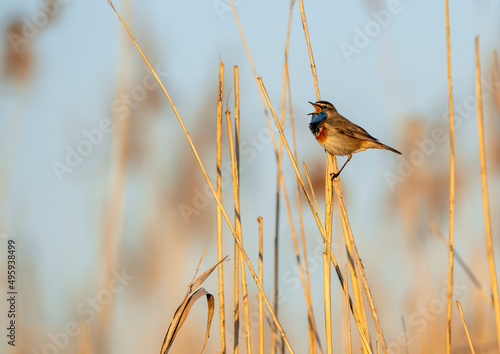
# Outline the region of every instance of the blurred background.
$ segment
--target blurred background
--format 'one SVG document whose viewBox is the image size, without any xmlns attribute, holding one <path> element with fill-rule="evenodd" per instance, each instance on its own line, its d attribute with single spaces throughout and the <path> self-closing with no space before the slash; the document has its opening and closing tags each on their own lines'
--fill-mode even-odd
<svg viewBox="0 0 500 354">
<path fill-rule="evenodd" d="M 1 45 L 0 132 L 1 269 L 5 269 L 8 239 L 17 244 L 17 341 L 15 349 L 2 338 L 1 353 L 157 353 L 173 315 L 183 298 L 204 250 L 208 249 L 200 269 L 204 271 L 217 262 L 216 205 L 172 109 L 107 1 L 44 0 L 26 1 L 3 0 L 0 4 Z M 449 130 L 444 1 L 319 1 L 304 1 L 322 99 L 332 102 L 340 113 L 404 155 L 374 150 L 355 155 L 341 175 L 348 214 L 390 352 L 444 351 L 448 250 L 438 236 L 440 232 L 448 239 L 449 201 Z M 181 115 L 212 181 L 215 177 L 217 90 L 220 60 L 225 64 L 224 105 L 234 112 L 234 66 L 239 66 L 241 127 L 241 216 L 245 248 L 256 267 L 258 252 L 258 215 L 264 218 L 264 290 L 272 298 L 277 163 L 257 85 L 228 0 L 177 2 L 123 0 L 114 3 L 162 81 Z M 500 4 L 496 1 L 458 1 L 450 3 L 451 49 L 455 118 L 456 179 L 455 248 L 475 277 L 469 276 L 459 264 L 455 268 L 455 299 L 461 302 L 477 353 L 494 353 L 498 349 L 487 258 L 480 174 L 475 82 L 474 37 L 480 37 L 487 166 L 493 237 L 498 270 L 500 247 L 498 219 L 500 208 L 500 81 L 494 55 L 500 44 Z M 284 53 L 290 2 L 234 0 L 257 72 L 262 78 L 276 110 L 281 106 Z M 306 162 L 323 213 L 326 154 L 307 128 L 316 94 L 297 2 L 293 6 L 288 63 L 293 113 L 299 165 Z M 306 353 L 308 346 L 306 308 L 298 274 L 287 214 L 282 204 L 279 222 L 279 317 L 296 353 Z M 307 204 L 302 197 L 314 310 L 324 346 L 322 259 L 323 242 Z M 198 302 L 180 332 L 171 352 L 196 353 L 202 348 L 206 323 L 206 305 Z M 334 349 L 345 352 L 344 299 L 337 278 L 332 279 Z M 225 127 L 223 131 L 223 203 L 233 216 L 230 162 Z M 456 308 L 453 303 L 452 352 L 468 352 L 467 340 Z M 295 173 L 286 154 L 283 159 L 283 172 L 298 230 Z M 346 262 L 340 218 L 334 213 L 334 250 L 342 266 Z M 213 354 L 221 349 L 217 309 L 206 351 Z M 252 331 L 257 332 L 255 283 L 248 277 Z M 227 348 L 232 348 L 232 300 L 226 298 Z M 233 259 L 234 240 L 224 224 L 224 253 Z M 232 259 L 224 264 L 227 297 L 232 291 Z M 203 286 L 217 298 L 217 276 L 214 272 Z M 1 329 L 8 327 L 8 302 L 0 302 Z M 291 143 L 292 116 L 285 114 L 285 133 Z M 353 326 L 354 352 L 360 352 L 359 336 Z M 2 297 L 6 296 L 7 280 L 2 270 Z M 241 351 L 245 351 L 242 326 Z"/>
</svg>

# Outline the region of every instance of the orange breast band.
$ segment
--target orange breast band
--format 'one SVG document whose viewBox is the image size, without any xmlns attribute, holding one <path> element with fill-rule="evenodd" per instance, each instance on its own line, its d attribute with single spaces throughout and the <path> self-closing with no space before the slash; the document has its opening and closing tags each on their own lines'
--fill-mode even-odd
<svg viewBox="0 0 500 354">
<path fill-rule="evenodd" d="M 327 138 L 328 134 L 327 135 L 327 131 L 324 125 L 323 126 L 320 131 L 319 134 L 316 135 L 316 140 L 320 143 L 324 142 Z"/>
</svg>

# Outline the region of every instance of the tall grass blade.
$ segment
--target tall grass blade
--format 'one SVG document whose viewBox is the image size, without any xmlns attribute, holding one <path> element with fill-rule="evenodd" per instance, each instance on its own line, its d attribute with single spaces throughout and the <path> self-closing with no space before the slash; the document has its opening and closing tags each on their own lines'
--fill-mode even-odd
<svg viewBox="0 0 500 354">
<path fill-rule="evenodd" d="M 465 330 L 469 345 L 472 354 L 475 354 L 475 352 L 470 336 L 465 320 L 461 305 L 459 301 L 456 301 L 456 304 L 460 314 L 463 325 Z"/>
<path fill-rule="evenodd" d="M 447 53 L 448 82 L 449 104 L 449 119 L 450 141 L 450 191 L 449 214 L 449 240 L 448 273 L 448 287 L 447 306 L 446 329 L 446 352 L 449 354 L 451 351 L 451 324 L 452 306 L 453 284 L 454 251 L 453 247 L 454 239 L 454 213 L 455 191 L 455 165 L 454 142 L 454 131 L 453 108 L 452 80 L 451 73 L 451 56 L 450 35 L 449 12 L 449 0 L 445 0 L 446 14 L 446 31 Z"/>
<path fill-rule="evenodd" d="M 487 253 L 492 289 L 497 331 L 497 337 L 499 352 L 500 350 L 500 304 L 498 288 L 498 284 L 495 264 L 492 237 L 490 213 L 488 187 L 487 180 L 486 157 L 485 139 L 482 102 L 481 81 L 481 76 L 479 54 L 479 37 L 476 37 L 476 83 L 478 114 L 478 128 L 480 153 L 481 175 L 481 180 L 484 212 L 487 246 Z"/>
<path fill-rule="evenodd" d="M 220 61 L 219 70 L 219 82 L 218 91 L 217 114 L 217 146 L 216 150 L 217 190 L 217 195 L 220 200 L 222 197 L 222 118 L 223 83 L 224 75 L 224 63 Z M 223 271 L 223 264 L 218 269 L 219 297 L 219 312 L 220 326 L 221 348 L 221 354 L 226 354 L 225 315 L 224 282 Z M 223 256 L 222 233 L 222 212 L 220 206 L 217 204 L 217 244 L 218 260 L 221 261 Z"/>
<path fill-rule="evenodd" d="M 329 176 L 333 173 L 332 162 L 333 156 L 328 153 L 327 158 L 325 184 L 325 220 L 326 222 L 325 227 L 326 235 L 325 250 L 323 254 L 323 266 L 324 298 L 325 326 L 326 335 L 327 353 L 331 354 L 333 350 L 332 325 L 331 308 L 331 263 L 330 254 L 332 238 L 333 216 L 333 192 L 334 194 L 333 184 Z"/>
<path fill-rule="evenodd" d="M 258 216 L 257 220 L 259 224 L 259 260 L 258 265 L 259 279 L 261 286 L 263 283 L 263 220 L 262 216 Z M 263 301 L 261 293 L 258 296 L 259 321 L 259 353 L 264 354 L 264 326 L 263 319 L 264 321 Z"/>
</svg>

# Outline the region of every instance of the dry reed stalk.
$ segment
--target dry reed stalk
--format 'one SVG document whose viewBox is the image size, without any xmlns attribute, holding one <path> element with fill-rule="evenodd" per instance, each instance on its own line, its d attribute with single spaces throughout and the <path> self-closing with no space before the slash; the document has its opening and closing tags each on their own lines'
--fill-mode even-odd
<svg viewBox="0 0 500 354">
<path fill-rule="evenodd" d="M 235 153 L 235 149 L 232 131 L 230 112 L 226 109 L 226 121 L 228 133 L 231 164 L 232 168 L 234 201 L 235 215 L 235 229 L 240 242 L 242 242 L 242 234 L 240 214 L 239 189 L 239 177 L 237 169 L 237 163 Z M 244 262 L 236 245 L 235 256 L 238 256 L 240 264 L 242 292 L 244 308 L 245 327 L 247 344 L 247 353 L 251 353 L 250 327 L 248 317 L 248 296 Z M 238 326 L 239 324 L 239 316 L 236 311 L 237 307 L 235 307 L 235 319 L 238 318 Z M 237 293 L 238 284 L 235 284 L 235 296 Z M 235 344 L 235 352 L 237 352 L 239 348 Z M 235 337 L 235 343 L 239 342 Z M 235 265 L 235 271 L 238 269 Z M 235 300 L 235 306 L 237 303 L 235 298 Z M 235 281 L 237 278 L 235 274 Z M 235 335 L 237 334 L 235 328 Z"/>
<path fill-rule="evenodd" d="M 221 208 L 222 214 L 227 224 L 230 229 L 234 239 L 238 246 L 244 259 L 261 294 L 271 317 L 274 323 L 277 327 L 283 339 L 286 346 L 290 353 L 294 353 L 294 352 L 279 321 L 275 315 L 270 303 L 259 281 L 256 273 L 241 242 L 238 238 L 235 229 L 232 224 L 226 211 L 217 195 L 217 194 L 208 176 L 194 144 L 173 102 L 160 79 L 142 51 L 139 45 L 112 3 L 111 0 L 108 0 L 108 2 L 134 43 L 144 61 L 155 78 L 172 108 L 177 119 L 180 125 L 197 162 L 211 192 L 217 204 Z"/>
<path fill-rule="evenodd" d="M 233 336 L 234 340 L 233 347 L 233 353 L 238 354 L 239 350 L 239 336 L 240 320 L 239 316 L 240 312 L 239 305 L 239 269 L 240 265 L 239 256 L 240 254 L 238 245 L 235 241 L 234 250 L 234 267 L 233 271 L 234 279 L 234 289 L 233 293 L 234 297 L 234 302 L 233 325 L 234 323 Z"/>
<path fill-rule="evenodd" d="M 344 236 L 344 240 L 346 247 L 349 264 L 349 271 L 351 275 L 351 280 L 354 296 L 354 304 L 359 309 L 359 313 L 353 311 L 354 319 L 364 345 L 363 348 L 363 353 L 371 353 L 369 330 L 363 298 L 363 288 L 361 282 L 359 273 L 356 265 L 353 248 L 349 237 L 350 229 L 349 221 L 345 215 L 341 213 L 341 218 L 342 229 Z M 340 209 L 340 202 L 339 207 Z"/>
<path fill-rule="evenodd" d="M 447 306 L 446 329 L 446 349 L 448 354 L 451 352 L 451 324 L 452 306 L 453 284 L 453 271 L 454 263 L 453 248 L 454 236 L 453 231 L 455 188 L 455 167 L 454 144 L 454 132 L 453 109 L 452 81 L 451 74 L 451 57 L 450 36 L 449 13 L 449 0 L 445 0 L 446 14 L 446 31 L 447 53 L 448 82 L 449 102 L 449 118 L 450 140 L 450 195 L 449 218 L 449 251 L 448 274 L 448 287 Z"/>
<path fill-rule="evenodd" d="M 235 136 L 234 145 L 234 166 L 233 179 L 236 184 L 235 193 L 235 213 L 235 224 L 236 228 L 241 240 L 243 243 L 241 225 L 240 200 L 239 196 L 240 194 L 240 173 L 239 175 L 240 167 L 240 162 L 239 158 L 240 154 L 240 148 L 239 144 L 240 140 L 240 112 L 239 105 L 240 107 L 239 98 L 239 73 L 238 66 L 234 66 L 235 103 L 235 127 L 234 138 Z M 251 354 L 251 339 L 250 332 L 249 313 L 248 298 L 246 274 L 243 260 L 240 254 L 240 262 L 242 282 L 242 290 L 244 310 L 245 327 L 246 335 L 247 353 Z M 231 131 L 230 124 L 228 124 L 228 131 Z M 230 115 L 228 115 L 229 122 L 230 123 Z M 230 145 L 231 152 L 232 150 L 231 144 Z"/>
<path fill-rule="evenodd" d="M 327 154 L 328 161 L 326 165 L 325 192 L 325 216 L 326 222 L 325 227 L 326 235 L 325 250 L 323 254 L 323 264 L 324 298 L 325 320 L 325 325 L 327 348 L 327 353 L 331 354 L 333 350 L 332 333 L 331 301 L 331 261 L 329 256 L 330 254 L 332 238 L 333 204 L 333 196 L 334 190 L 329 176 L 333 172 L 332 163 L 333 155 Z"/>
<path fill-rule="evenodd" d="M 232 131 L 231 119 L 229 110 L 226 110 L 226 121 L 228 133 L 230 154 L 232 170 L 233 182 L 234 207 L 235 209 L 235 229 L 241 242 L 243 242 L 242 237 L 239 190 L 239 162 L 237 158 L 239 147 L 235 144 Z M 249 324 L 248 297 L 244 262 L 236 245 L 235 256 L 238 254 L 240 261 L 241 275 L 242 291 L 244 310 L 245 327 L 247 344 L 247 353 L 251 353 L 250 325 Z M 239 79 L 237 66 L 234 67 L 235 81 L 235 122 L 236 120 L 235 126 L 239 126 Z M 237 129 L 234 135 L 239 136 L 239 129 Z M 238 284 L 235 284 L 235 289 L 237 289 Z"/>
<path fill-rule="evenodd" d="M 248 292 L 247 287 L 246 274 L 244 264 L 244 260 L 240 256 L 240 261 L 242 284 L 242 291 L 244 310 L 245 329 L 247 353 L 252 353 L 251 346 L 251 337 L 249 317 Z"/>
<path fill-rule="evenodd" d="M 233 350 L 234 354 L 238 354 L 239 350 L 240 309 L 239 308 L 239 292 L 240 260 L 240 252 L 237 244 L 235 241 L 234 248 L 234 273 L 233 271 L 234 279 L 234 310 L 233 319 L 234 327 L 233 338 L 234 336 Z M 241 224 L 239 221 L 239 204 L 236 204 L 236 200 L 239 196 L 236 191 L 236 185 L 235 178 L 237 178 L 235 172 L 236 167 L 233 159 L 234 151 L 233 146 L 229 112 L 230 111 L 226 110 L 226 121 L 229 139 L 230 139 L 229 145 L 231 165 L 232 167 L 233 191 L 235 214 L 235 225 L 236 235 L 241 242 Z M 244 274 L 244 268 L 241 273 Z"/>
<path fill-rule="evenodd" d="M 366 316 L 364 313 L 364 308 L 362 296 L 361 291 L 359 286 L 358 297 L 361 301 L 359 301 L 362 307 L 362 317 L 359 316 L 354 304 L 357 303 L 352 301 L 349 295 L 348 301 L 355 320 L 355 322 L 360 334 L 363 346 L 363 351 L 371 353 L 369 342 L 369 338 L 367 336 L 367 327 Z M 336 270 L 342 287 L 345 292 L 346 290 L 346 285 L 340 272 L 339 274 L 339 268 L 332 253 L 332 262 Z M 304 162 L 304 167 L 307 178 L 311 189 L 311 193 L 314 199 L 317 208 L 318 204 L 315 196 L 313 187 L 312 187 L 308 172 L 307 167 Z M 353 264 L 352 257 L 350 257 L 349 262 L 352 267 L 351 271 L 357 279 L 356 271 Z M 347 233 L 347 229 L 343 221 L 342 224 L 344 231 L 344 235 L 348 234 Z M 349 255 L 353 252 L 348 251 Z M 335 170 L 338 167 L 334 166 Z M 336 163 L 334 160 L 334 164 Z M 319 216 L 321 217 L 321 213 Z"/>
<path fill-rule="evenodd" d="M 311 199 L 300 174 L 295 160 L 293 159 L 291 151 L 282 129 L 278 121 L 275 111 L 273 107 L 261 78 L 259 77 L 258 79 L 260 87 L 265 97 L 282 140 L 293 167 L 309 205 L 314 217 L 322 238 L 326 243 L 325 230 L 319 219 L 317 211 L 315 210 Z M 331 248 L 329 250 L 331 259 L 342 287 L 345 286 L 342 274 L 335 257 Z M 360 327 L 359 317 L 351 300 L 351 310 L 356 321 L 363 343 L 366 344 L 366 339 Z"/>
<path fill-rule="evenodd" d="M 218 91 L 217 114 L 217 149 L 216 153 L 217 185 L 217 195 L 219 199 L 221 199 L 222 187 L 221 175 L 222 143 L 222 108 L 223 90 L 224 68 L 223 62 L 220 62 L 219 69 L 219 84 Z M 221 347 L 221 353 L 226 354 L 225 315 L 224 288 L 223 273 L 223 265 L 221 264 L 218 268 L 219 298 L 219 311 L 220 325 Z M 223 257 L 222 236 L 222 215 L 221 208 L 217 205 L 217 239 L 218 261 L 221 261 Z"/>
<path fill-rule="evenodd" d="M 279 274 L 279 235 L 280 213 L 280 190 L 280 183 L 282 175 L 281 176 L 282 167 L 281 169 L 282 161 L 282 145 L 280 141 L 277 157 L 277 175 L 276 198 L 275 221 L 274 255 L 273 281 L 274 287 L 274 294 L 273 303 L 275 312 L 278 317 L 279 315 L 279 305 L 278 301 L 279 285 L 278 272 Z M 276 341 L 278 337 L 273 335 L 272 340 L 271 354 L 276 353 L 276 348 L 278 344 Z"/>
<path fill-rule="evenodd" d="M 246 278 L 244 264 L 244 260 L 240 256 L 241 268 L 242 286 L 242 290 L 244 310 L 245 328 L 247 351 L 248 354 L 252 353 L 251 346 L 251 338 L 249 314 L 248 297 L 247 283 Z"/>
<path fill-rule="evenodd" d="M 272 342 L 271 347 L 271 354 L 275 353 L 276 349 L 275 348 L 275 343 L 279 344 L 278 345 L 278 348 L 280 348 L 280 344 L 277 338 L 276 328 L 274 325 L 274 323 L 270 322 L 268 318 L 268 323 L 270 327 L 271 331 Z M 266 317 L 267 319 L 267 314 Z"/>
<path fill-rule="evenodd" d="M 315 89 L 316 95 L 317 100 L 320 100 L 319 86 L 318 83 L 315 64 L 311 45 L 309 36 L 307 23 L 303 4 L 303 0 L 299 0 L 300 11 L 301 13 L 301 18 L 305 36 L 310 62 Z"/>
<path fill-rule="evenodd" d="M 363 297 L 363 290 L 359 274 L 356 267 L 353 254 L 352 247 L 349 236 L 348 226 L 349 222 L 348 220 L 346 221 L 342 215 L 341 221 L 348 260 L 349 269 L 351 276 L 351 281 L 353 292 L 354 302 L 356 306 L 359 310 L 360 318 L 359 317 L 360 330 L 366 337 L 368 346 L 370 346 L 370 340 L 369 331 L 365 308 Z M 366 351 L 366 347 L 363 351 L 365 353 Z"/>
<path fill-rule="evenodd" d="M 470 336 L 465 320 L 461 305 L 459 301 L 456 301 L 457 306 L 459 311 L 466 334 L 468 340 L 469 346 L 471 350 L 472 354 L 475 354 L 475 350 L 474 350 Z"/>
<path fill-rule="evenodd" d="M 259 224 L 259 259 L 258 264 L 259 280 L 262 287 L 263 284 L 263 220 L 262 216 L 258 216 L 257 220 Z M 264 319 L 262 295 L 259 292 L 258 298 L 259 306 L 258 304 L 259 312 L 259 350 L 260 354 L 264 354 L 264 328 L 263 319 Z"/>
<path fill-rule="evenodd" d="M 345 265 L 345 269 L 344 276 L 345 282 L 344 293 L 346 301 L 345 303 L 346 305 L 346 327 L 347 331 L 348 349 L 348 353 L 351 354 L 352 352 L 351 334 L 350 319 L 349 299 L 348 284 L 348 268 L 346 263 Z"/>
<path fill-rule="evenodd" d="M 347 230 L 348 241 L 352 248 L 352 256 L 354 259 L 357 269 L 366 297 L 375 326 L 378 337 L 384 354 L 388 353 L 388 350 L 380 323 L 378 319 L 378 315 L 375 307 L 362 262 L 359 255 L 349 223 L 342 192 L 340 180 L 336 179 L 334 184 L 336 188 L 336 194 L 338 201 L 338 205 L 343 225 L 345 226 L 344 231 Z M 333 164 L 337 164 L 335 160 Z M 366 332 L 367 338 L 368 336 L 368 332 Z"/>
<path fill-rule="evenodd" d="M 308 314 L 308 329 L 310 326 L 313 333 L 313 341 L 310 345 L 309 348 L 313 347 L 315 352 L 316 348 L 316 342 L 318 345 L 320 353 L 322 353 L 321 345 L 319 335 L 314 317 L 312 303 L 312 299 L 310 295 L 307 291 L 307 286 L 304 274 L 303 267 L 300 255 L 299 245 L 297 240 L 293 219 L 291 207 L 287 191 L 285 187 L 284 179 L 282 177 L 281 181 L 281 185 L 283 189 L 283 194 L 285 201 L 286 208 L 290 226 L 292 239 L 299 272 L 299 276 L 301 281 L 302 288 L 304 292 L 306 303 L 307 310 Z"/>
<path fill-rule="evenodd" d="M 490 273 L 494 307 L 497 330 L 497 338 L 499 349 L 500 351 L 500 305 L 498 289 L 498 285 L 494 258 L 489 205 L 489 199 L 487 179 L 485 143 L 483 113 L 482 104 L 481 79 L 479 52 L 479 37 L 476 37 L 476 84 L 478 111 L 478 123 L 479 143 L 480 153 L 481 179 L 485 224 L 487 244 L 487 253 Z"/>
<path fill-rule="evenodd" d="M 235 151 L 236 165 L 236 169 L 238 176 L 238 184 L 239 186 L 240 166 L 240 107 L 239 84 L 239 68 L 235 65 L 233 68 L 234 72 L 235 100 L 235 130 L 234 134 L 235 140 Z M 239 188 L 238 191 L 239 193 Z"/>
<path fill-rule="evenodd" d="M 364 354 L 366 351 L 366 347 L 370 347 L 370 341 L 369 330 L 365 308 L 362 292 L 363 292 L 363 288 L 361 282 L 359 273 L 356 267 L 355 260 L 351 239 L 349 236 L 350 230 L 350 226 L 346 210 L 345 213 L 341 213 L 341 222 L 347 254 L 350 274 L 351 274 L 351 280 L 355 305 L 359 310 L 359 316 L 360 314 L 359 323 L 360 327 L 359 330 L 366 336 L 367 344 L 363 350 Z M 343 195 L 342 190 L 341 181 L 338 179 L 338 190 L 340 191 L 340 195 Z M 335 170 L 338 170 L 336 159 L 333 162 Z M 340 202 L 339 204 L 339 212 L 340 210 Z"/>
</svg>

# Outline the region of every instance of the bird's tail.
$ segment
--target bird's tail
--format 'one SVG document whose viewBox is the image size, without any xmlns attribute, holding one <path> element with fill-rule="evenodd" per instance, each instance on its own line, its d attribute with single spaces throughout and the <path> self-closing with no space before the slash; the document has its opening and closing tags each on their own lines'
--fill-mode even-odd
<svg viewBox="0 0 500 354">
<path fill-rule="evenodd" d="M 402 153 L 395 149 L 382 143 L 378 142 L 374 144 L 376 144 L 377 148 L 382 149 L 388 150 L 400 155 L 402 155 Z"/>
</svg>

